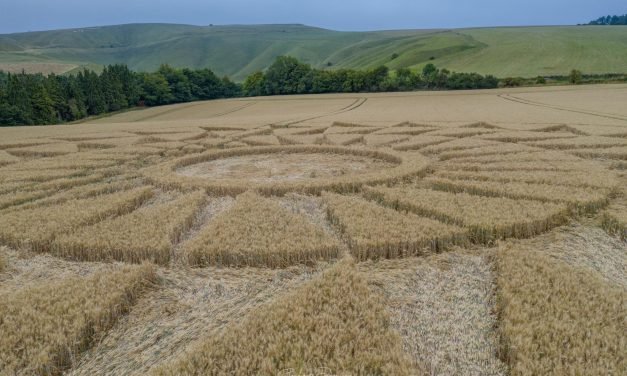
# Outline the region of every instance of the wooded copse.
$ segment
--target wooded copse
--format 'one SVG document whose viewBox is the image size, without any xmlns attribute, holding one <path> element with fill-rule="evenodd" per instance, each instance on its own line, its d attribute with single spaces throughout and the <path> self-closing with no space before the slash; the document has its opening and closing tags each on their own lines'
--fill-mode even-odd
<svg viewBox="0 0 627 376">
<path fill-rule="evenodd" d="M 74 75 L 11 74 L 0 72 L 0 125 L 20 125 L 53 124 L 78 120 L 83 118 L 126 109 L 138 106 L 152 106 L 191 101 L 232 97 L 240 94 L 240 87 L 226 77 L 221 79 L 208 69 L 195 70 L 183 69 L 175 69 L 167 65 L 162 65 L 158 71 L 150 73 L 139 73 L 131 71 L 124 65 L 111 65 L 104 68 L 100 74 L 90 70 L 85 70 Z"/>
</svg>

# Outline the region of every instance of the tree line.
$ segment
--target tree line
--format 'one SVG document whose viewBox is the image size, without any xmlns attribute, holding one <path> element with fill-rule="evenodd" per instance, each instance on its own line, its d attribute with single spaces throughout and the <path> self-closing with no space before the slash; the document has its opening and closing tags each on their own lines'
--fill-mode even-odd
<svg viewBox="0 0 627 376">
<path fill-rule="evenodd" d="M 264 72 L 259 71 L 248 76 L 242 86 L 243 94 L 247 96 L 328 93 L 377 92 L 440 89 L 470 89 L 493 88 L 498 86 L 499 80 L 493 76 L 484 76 L 474 73 L 461 73 L 451 72 L 445 69 L 439 69 L 432 64 L 427 64 L 421 72 L 414 72 L 406 68 L 400 68 L 392 74 L 386 66 L 381 66 L 367 70 L 338 69 L 332 70 L 316 69 L 289 56 L 281 56 Z"/>
<path fill-rule="evenodd" d="M 140 106 L 152 106 L 193 101 L 244 96 L 326 93 L 343 93 L 447 89 L 451 90 L 493 88 L 499 86 L 499 79 L 474 73 L 456 73 L 427 64 L 419 73 L 405 68 L 392 72 L 384 66 L 366 70 L 340 69 L 327 70 L 315 69 L 290 56 L 279 56 L 265 72 L 256 72 L 247 77 L 244 83 L 240 85 L 226 77 L 220 78 L 209 69 L 189 70 L 163 65 L 155 72 L 134 72 L 124 65 L 108 65 L 99 73 L 86 69 L 75 75 L 10 74 L 0 71 L 0 125 L 26 125 L 63 123 Z"/>
<path fill-rule="evenodd" d="M 627 14 L 623 14 L 625 15 L 612 15 L 604 16 L 590 22 L 589 21 L 589 25 L 627 25 Z"/>
<path fill-rule="evenodd" d="M 132 72 L 126 65 L 111 65 L 104 68 L 100 74 L 90 70 L 84 70 L 75 75 L 12 74 L 0 72 L 0 125 L 19 125 L 54 124 L 78 120 L 89 116 L 93 116 L 140 106 L 152 106 L 209 99 L 233 97 L 240 94 L 240 86 L 226 78 L 219 78 L 209 69 L 192 70 L 186 69 L 175 69 L 167 65 L 162 65 L 156 72 L 146 73 Z"/>
</svg>

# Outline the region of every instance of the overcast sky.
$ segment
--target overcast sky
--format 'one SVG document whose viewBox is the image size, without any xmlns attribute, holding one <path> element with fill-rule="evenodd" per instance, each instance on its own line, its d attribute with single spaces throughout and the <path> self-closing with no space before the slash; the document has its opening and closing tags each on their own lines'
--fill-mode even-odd
<svg viewBox="0 0 627 376">
<path fill-rule="evenodd" d="M 627 0 L 376 0 L 173 0 L 0 0 L 0 33 L 131 23 L 162 22 L 202 25 L 215 24 L 244 24 L 299 23 L 339 30 L 361 30 L 427 28 L 443 28 L 487 26 L 538 25 L 558 25 L 584 23 L 603 15 L 627 13 Z"/>
</svg>

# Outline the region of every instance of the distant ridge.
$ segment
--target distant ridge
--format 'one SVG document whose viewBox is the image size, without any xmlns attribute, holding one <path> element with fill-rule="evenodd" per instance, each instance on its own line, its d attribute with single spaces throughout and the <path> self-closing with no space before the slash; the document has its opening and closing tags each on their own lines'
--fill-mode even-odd
<svg viewBox="0 0 627 376">
<path fill-rule="evenodd" d="M 86 66 L 92 68 L 113 63 L 124 63 L 134 70 L 155 70 L 162 62 L 178 67 L 200 68 L 209 67 L 219 75 L 227 75 L 241 82 L 249 73 L 266 68 L 279 55 L 291 55 L 315 67 L 332 69 L 343 68 L 365 69 L 384 64 L 393 70 L 403 67 L 418 69 L 430 61 L 440 67 L 454 70 L 496 75 L 500 77 L 513 76 L 533 77 L 539 75 L 566 74 L 573 68 L 589 73 L 627 73 L 627 28 L 618 26 L 562 26 L 380 31 L 364 32 L 343 32 L 296 24 L 276 25 L 255 25 L 199 26 L 176 24 L 127 24 L 0 35 L 0 69 L 12 71 L 35 71 L 63 73 Z"/>
</svg>

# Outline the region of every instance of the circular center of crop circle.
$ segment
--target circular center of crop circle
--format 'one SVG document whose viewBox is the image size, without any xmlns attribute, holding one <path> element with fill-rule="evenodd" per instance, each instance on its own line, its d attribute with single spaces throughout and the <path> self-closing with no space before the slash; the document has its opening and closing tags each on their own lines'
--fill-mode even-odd
<svg viewBox="0 0 627 376">
<path fill-rule="evenodd" d="M 266 183 L 296 181 L 304 181 L 314 179 L 323 179 L 369 173 L 394 167 L 398 165 L 383 159 L 369 156 L 348 154 L 301 152 L 297 153 L 287 153 L 279 152 L 268 154 L 254 154 L 230 156 L 180 167 L 175 170 L 176 174 L 189 177 L 204 178 L 209 180 L 234 179 L 256 183 Z"/>
</svg>

